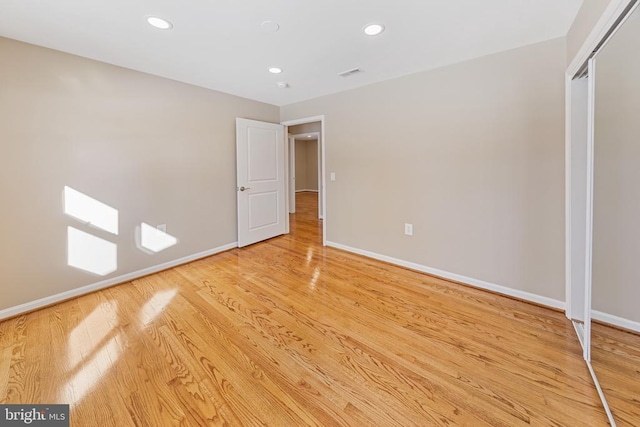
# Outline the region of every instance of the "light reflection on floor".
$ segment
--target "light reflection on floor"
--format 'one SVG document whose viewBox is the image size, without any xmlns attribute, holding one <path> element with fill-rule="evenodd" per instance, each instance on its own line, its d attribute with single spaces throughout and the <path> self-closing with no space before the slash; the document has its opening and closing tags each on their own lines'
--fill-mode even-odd
<svg viewBox="0 0 640 427">
<path fill-rule="evenodd" d="M 102 306 L 98 306 L 77 326 L 70 333 L 68 348 L 68 365 L 71 370 L 75 369 L 78 364 L 95 350 L 96 346 L 103 342 L 106 338 L 114 329 L 103 319 L 104 311 Z M 118 305 L 116 301 L 111 301 L 112 306 L 111 310 L 117 312 Z"/>
<path fill-rule="evenodd" d="M 114 336 L 103 346 L 96 352 L 90 360 L 83 363 L 81 368 L 63 388 L 61 394 L 67 397 L 67 401 L 72 407 L 77 406 L 92 389 L 108 374 L 110 370 L 124 352 L 119 343 L 119 334 Z"/>
<path fill-rule="evenodd" d="M 148 301 L 140 311 L 140 321 L 145 326 L 149 325 L 155 318 L 163 312 L 177 293 L 178 289 L 167 290 L 158 292 Z"/>
<path fill-rule="evenodd" d="M 320 276 L 320 270 L 317 266 L 314 270 L 314 271 L 313 275 L 309 284 L 309 288 L 311 291 L 315 290 L 316 284 Z"/>
<path fill-rule="evenodd" d="M 117 330 L 118 305 L 116 301 L 111 300 L 100 304 L 77 325 L 70 333 L 67 349 L 67 357 L 69 373 L 73 375 L 71 379 L 59 388 L 58 395 L 60 402 L 68 403 L 73 407 L 79 405 L 100 383 L 107 376 L 126 350 L 120 334 Z M 165 311 L 178 292 L 177 288 L 156 292 L 144 305 L 139 312 L 139 318 L 142 328 L 146 327 Z"/>
</svg>

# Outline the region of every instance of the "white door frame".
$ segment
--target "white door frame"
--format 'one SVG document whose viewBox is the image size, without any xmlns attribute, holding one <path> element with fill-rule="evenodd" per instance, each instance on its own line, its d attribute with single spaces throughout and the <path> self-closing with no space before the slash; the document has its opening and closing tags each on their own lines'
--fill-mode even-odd
<svg viewBox="0 0 640 427">
<path fill-rule="evenodd" d="M 591 312 L 591 307 L 586 307 L 586 301 L 584 307 L 573 307 L 571 295 L 579 290 L 572 289 L 572 286 L 581 285 L 572 281 L 571 272 L 572 265 L 571 261 L 573 248 L 571 230 L 573 209 L 584 209 L 588 211 L 588 206 L 580 207 L 571 205 L 572 195 L 571 171 L 576 165 L 572 165 L 570 155 L 572 148 L 572 103 L 573 95 L 571 82 L 583 68 L 586 63 L 594 56 L 594 52 L 601 48 L 614 31 L 618 22 L 636 0 L 611 0 L 601 17 L 566 70 L 565 79 L 566 130 L 565 135 L 565 228 L 566 236 L 565 240 L 566 304 L 566 314 L 568 318 L 578 317 L 574 314 L 584 310 L 585 323 L 590 322 Z M 585 266 L 585 277 L 591 277 L 590 264 Z M 591 236 L 591 228 L 587 227 L 585 238 L 590 242 Z M 590 301 L 590 282 L 586 290 L 585 299 Z M 589 169 L 587 179 L 593 181 L 593 171 Z M 589 117 L 589 130 L 593 127 L 593 117 Z M 585 259 L 591 256 L 585 245 Z M 589 75 L 589 85 L 593 86 L 593 76 Z M 585 349 L 584 359 L 588 360 L 589 355 Z M 587 196 L 590 200 L 592 195 L 587 189 Z M 592 161 L 589 157 L 586 164 Z M 592 212 L 587 212 L 589 218 Z M 583 168 L 588 165 L 579 165 Z"/>
<path fill-rule="evenodd" d="M 589 344 L 590 338 L 588 333 L 590 328 L 591 314 L 591 252 L 592 230 L 590 224 L 592 212 L 591 201 L 593 197 L 592 140 L 587 141 L 590 146 L 585 164 L 581 165 L 572 164 L 570 155 L 575 143 L 572 133 L 572 118 L 573 114 L 572 103 L 574 98 L 572 81 L 584 68 L 620 27 L 626 19 L 619 21 L 628 14 L 630 8 L 639 6 L 636 0 L 611 0 L 608 6 L 566 71 L 565 76 L 566 133 L 565 138 L 565 231 L 566 316 L 571 319 L 579 317 L 578 313 L 584 312 L 584 337 L 580 337 L 584 347 L 584 356 L 587 362 L 590 358 L 590 351 L 583 341 Z M 573 213 L 574 209 L 582 209 L 586 211 L 587 225 L 584 237 L 584 248 L 577 248 L 573 245 L 577 237 L 571 233 L 576 230 Z M 584 250 L 585 255 L 585 283 L 579 283 L 571 276 L 572 266 L 572 253 L 578 250 Z M 592 139 L 593 127 L 593 92 L 595 85 L 595 63 L 589 71 L 589 107 L 588 128 Z M 587 188 L 575 188 L 576 184 L 571 182 L 571 176 L 575 168 L 585 168 L 587 172 Z M 584 206 L 572 206 L 572 201 L 575 195 L 573 191 L 586 192 L 587 202 Z M 576 307 L 572 295 L 578 292 L 585 292 L 585 303 L 583 307 Z M 581 285 L 584 289 L 577 289 Z"/>
<path fill-rule="evenodd" d="M 295 213 L 295 197 L 296 192 L 294 179 L 297 175 L 295 167 L 295 141 L 297 140 L 302 142 L 307 141 L 317 141 L 317 165 L 319 202 L 318 205 L 318 217 L 323 220 L 323 209 L 321 173 L 322 163 L 322 156 L 320 144 L 320 138 L 321 132 L 311 132 L 299 134 L 289 134 L 290 152 L 289 158 L 290 168 L 289 181 L 290 189 L 289 194 L 290 200 L 289 213 Z M 311 140 L 307 137 L 311 135 Z"/>
<path fill-rule="evenodd" d="M 588 114 L 586 174 L 586 206 L 583 208 L 586 209 L 585 252 L 585 258 L 584 266 L 585 270 L 584 279 L 584 331 L 583 344 L 584 342 L 583 355 L 585 360 L 590 362 L 591 358 L 591 320 L 592 306 L 591 302 L 592 288 L 592 269 L 593 235 L 593 202 L 594 180 L 594 127 L 595 105 L 594 99 L 595 91 L 595 61 L 592 57 L 588 63 Z"/>
<path fill-rule="evenodd" d="M 321 115 L 304 118 L 280 122 L 282 125 L 291 126 L 315 122 L 320 122 L 321 126 L 320 134 L 318 141 L 319 158 L 321 163 L 319 170 L 319 184 L 320 188 L 319 195 L 321 199 L 321 210 L 320 214 L 323 219 L 322 223 L 323 227 L 322 244 L 326 246 L 327 223 L 328 219 L 327 214 L 326 179 L 326 158 L 325 135 L 325 115 Z M 289 148 L 289 144 L 285 144 L 287 148 L 286 153 L 287 159 L 290 158 Z M 287 211 L 290 212 L 290 200 L 287 196 Z M 288 187 L 291 187 L 290 178 L 286 180 Z M 290 167 L 287 167 L 286 174 L 291 174 Z M 289 189 L 286 194 L 289 195 L 291 190 Z M 289 230 L 287 220 L 287 233 Z M 291 162 L 288 159 L 287 165 Z M 288 136 L 288 128 L 287 133 Z"/>
<path fill-rule="evenodd" d="M 591 268 L 593 231 L 592 226 L 593 204 L 593 147 L 594 114 L 595 64 L 593 59 L 610 38 L 625 21 L 624 16 L 628 16 L 640 3 L 635 0 L 611 0 L 609 4 L 567 69 L 565 75 L 566 130 L 565 141 L 565 167 L 566 209 L 565 216 L 566 250 L 565 257 L 566 279 L 566 314 L 571 320 L 572 314 L 584 309 L 584 336 L 580 337 L 580 328 L 576 326 L 576 330 L 583 346 L 583 355 L 611 425 L 615 426 L 616 424 L 591 362 L 590 336 L 592 315 L 591 298 Z M 573 141 L 572 128 L 572 98 L 572 81 L 588 62 L 589 77 L 588 122 L 587 155 L 586 164 L 580 166 L 572 164 L 570 156 Z M 585 258 L 585 284 L 579 284 L 571 276 L 573 246 L 571 231 L 573 223 L 572 209 L 586 209 L 586 219 L 584 251 Z M 588 200 L 583 207 L 571 205 L 573 191 L 571 177 L 575 167 L 586 168 L 587 172 L 586 195 Z M 584 307 L 574 307 L 572 301 L 572 292 L 585 291 Z M 577 286 L 584 286 L 583 290 L 576 289 Z M 576 191 L 585 191 L 582 187 Z"/>
<path fill-rule="evenodd" d="M 296 209 L 295 196 L 295 178 L 296 174 L 295 159 L 295 137 L 289 135 L 289 149 L 288 162 L 289 166 L 288 173 L 288 179 L 287 181 L 289 186 L 288 197 L 288 212 L 291 214 L 295 213 Z"/>
</svg>

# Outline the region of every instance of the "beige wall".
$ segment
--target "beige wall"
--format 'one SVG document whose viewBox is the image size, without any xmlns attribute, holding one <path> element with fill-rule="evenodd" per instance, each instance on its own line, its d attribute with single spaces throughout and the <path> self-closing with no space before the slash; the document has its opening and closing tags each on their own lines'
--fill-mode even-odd
<svg viewBox="0 0 640 427">
<path fill-rule="evenodd" d="M 636 10 L 606 46 L 597 54 L 596 85 L 594 184 L 594 212 L 592 309 L 640 323 L 640 311 L 637 306 L 640 299 L 640 270 L 637 265 L 640 252 L 640 149 L 640 123 L 638 116 L 640 104 L 640 10 Z"/>
<path fill-rule="evenodd" d="M 318 153 L 317 155 L 318 146 L 316 140 L 296 140 L 295 154 L 296 168 L 295 178 L 297 191 L 304 190 L 311 190 L 318 191 Z"/>
<path fill-rule="evenodd" d="M 300 157 L 296 157 L 297 165 L 297 171 L 302 170 L 299 168 L 304 168 L 304 176 L 300 179 L 305 182 L 303 183 L 297 180 L 300 178 L 296 175 L 296 190 L 304 190 L 302 189 L 315 190 L 321 192 L 321 183 L 318 182 L 318 159 L 317 144 L 314 149 L 309 149 L 309 145 L 305 145 L 303 149 L 307 158 L 303 165 Z M 288 127 L 288 131 L 289 135 L 301 135 L 316 132 L 320 133 L 319 137 L 321 138 L 321 122 L 317 121 Z M 321 196 L 319 200 L 321 211 L 323 201 Z"/>
<path fill-rule="evenodd" d="M 336 182 L 327 181 L 327 236 L 329 241 L 389 256 L 558 300 L 564 300 L 564 72 L 566 65 L 566 42 L 562 38 L 287 106 L 281 108 L 281 121 L 325 114 L 326 173 L 336 172 Z M 403 235 L 403 223 L 414 223 L 414 237 Z"/>
<path fill-rule="evenodd" d="M 317 132 L 321 132 L 321 122 L 317 121 L 319 122 L 314 122 L 291 126 L 288 127 L 288 132 L 290 135 L 294 135 L 308 133 Z"/>
<path fill-rule="evenodd" d="M 571 63 L 591 31 L 611 1 L 612 0 L 583 0 L 583 3 L 567 35 L 567 64 Z"/>
<path fill-rule="evenodd" d="M 235 168 L 235 116 L 275 122 L 325 114 L 327 131 L 327 172 L 337 172 L 337 181 L 328 183 L 328 240 L 556 299 L 563 299 L 563 72 L 567 47 L 563 38 L 284 107 L 276 107 L 1 38 L 0 47 L 4 65 L 0 69 L 0 136 L 4 149 L 0 174 L 3 184 L 0 194 L 4 202 L 0 249 L 3 288 L 2 309 L 224 245 L 236 241 Z M 66 266 L 66 227 L 70 225 L 118 243 L 118 271 L 106 277 L 97 277 Z M 115 239 L 86 227 L 62 213 L 62 189 L 66 184 L 120 210 L 120 233 Z M 168 231 L 180 239 L 178 245 L 152 257 L 136 249 L 133 233 L 141 221 L 154 225 L 166 222 Z M 414 223 L 414 237 L 402 234 L 404 222 Z M 292 127 L 296 133 L 319 131 Z"/>
<path fill-rule="evenodd" d="M 306 171 L 307 189 L 311 190 L 318 191 L 318 144 L 317 140 L 307 141 L 306 152 Z"/>
<path fill-rule="evenodd" d="M 231 243 L 236 241 L 235 117 L 275 122 L 280 119 L 277 107 L 168 80 L 23 43 L 0 38 L 0 139 L 3 151 L 0 161 L 0 198 L 2 205 L 0 228 L 1 288 L 0 309 L 6 308 Z M 66 266 L 66 230 L 68 225 L 116 243 L 118 248 L 118 271 L 106 277 L 100 277 Z M 120 216 L 119 235 L 114 237 L 79 223 L 62 213 L 62 191 L 66 184 L 117 209 Z M 179 238 L 179 244 L 156 255 L 149 255 L 137 249 L 134 237 L 135 227 L 144 221 L 152 225 L 167 224 L 169 233 Z"/>
<path fill-rule="evenodd" d="M 295 145 L 295 187 L 296 191 L 307 189 L 307 145 L 306 141 L 302 141 L 296 140 Z"/>
</svg>

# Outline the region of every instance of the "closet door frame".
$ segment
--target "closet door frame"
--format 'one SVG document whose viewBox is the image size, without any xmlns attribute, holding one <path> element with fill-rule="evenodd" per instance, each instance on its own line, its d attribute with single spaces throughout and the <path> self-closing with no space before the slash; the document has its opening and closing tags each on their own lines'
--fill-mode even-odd
<svg viewBox="0 0 640 427">
<path fill-rule="evenodd" d="M 594 128 L 593 117 L 595 102 L 594 98 L 596 57 L 598 52 L 624 23 L 633 10 L 640 5 L 640 0 L 612 0 L 567 69 L 565 75 L 566 132 L 565 142 L 565 254 L 566 316 L 573 321 L 584 350 L 583 354 L 586 361 L 590 361 L 589 337 L 591 313 L 591 261 L 593 178 L 593 134 Z M 586 164 L 578 165 L 573 162 L 571 156 L 573 148 L 582 142 L 577 141 L 572 130 L 573 80 L 585 74 L 586 69 L 588 77 L 588 127 Z M 575 232 L 576 226 L 572 212 L 577 209 L 583 209 L 586 214 L 586 224 L 582 243 Z M 574 254 L 584 252 L 584 281 L 577 280 L 572 273 Z M 577 167 L 587 169 L 586 190 L 582 182 L 576 183 L 572 182 L 572 175 Z M 572 197 L 576 191 L 581 192 L 586 191 L 587 203 L 581 207 L 572 202 Z M 584 293 L 584 305 L 575 303 L 581 299 L 573 298 L 577 293 Z M 584 321 L 584 326 L 575 320 Z"/>
<path fill-rule="evenodd" d="M 610 423 L 614 427 L 616 424 L 591 363 L 592 271 L 593 213 L 594 157 L 595 105 L 596 69 L 598 53 L 640 4 L 640 0 L 611 0 L 609 5 L 568 68 L 565 75 L 566 128 L 565 157 L 566 241 L 565 265 L 566 271 L 566 315 L 573 323 L 583 349 L 583 355 Z M 587 147 L 586 164 L 577 164 L 571 160 L 573 151 L 581 142 L 572 130 L 573 109 L 578 107 L 572 105 L 574 98 L 572 91 L 574 87 L 574 79 L 579 78 L 586 72 L 588 81 L 587 110 Z M 572 275 L 573 262 L 584 250 L 584 284 Z M 585 219 L 584 236 L 579 236 L 581 227 L 574 223 L 576 216 L 572 214 L 575 209 L 585 209 Z M 586 191 L 586 202 L 582 207 L 577 203 L 572 203 L 575 193 Z M 586 169 L 586 182 L 571 182 L 575 172 Z M 576 294 L 584 292 L 584 306 L 580 308 L 579 298 L 574 298 Z"/>
</svg>

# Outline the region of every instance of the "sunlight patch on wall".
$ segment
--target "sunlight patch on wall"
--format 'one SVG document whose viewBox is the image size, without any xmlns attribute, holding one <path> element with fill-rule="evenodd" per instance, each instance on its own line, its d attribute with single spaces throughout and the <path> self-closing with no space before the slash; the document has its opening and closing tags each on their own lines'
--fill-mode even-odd
<svg viewBox="0 0 640 427">
<path fill-rule="evenodd" d="M 90 225 L 116 235 L 118 234 L 118 210 L 115 209 L 95 199 L 65 185 L 64 190 L 64 213 Z"/>
<path fill-rule="evenodd" d="M 166 233 L 152 226 L 145 223 L 141 223 L 140 232 L 140 247 L 155 253 L 160 252 L 168 248 L 177 244 L 177 238 Z"/>
<path fill-rule="evenodd" d="M 103 239 L 84 232 L 69 226 L 68 231 L 67 251 L 68 265 L 98 275 L 103 276 L 117 270 L 117 245 Z"/>
</svg>

